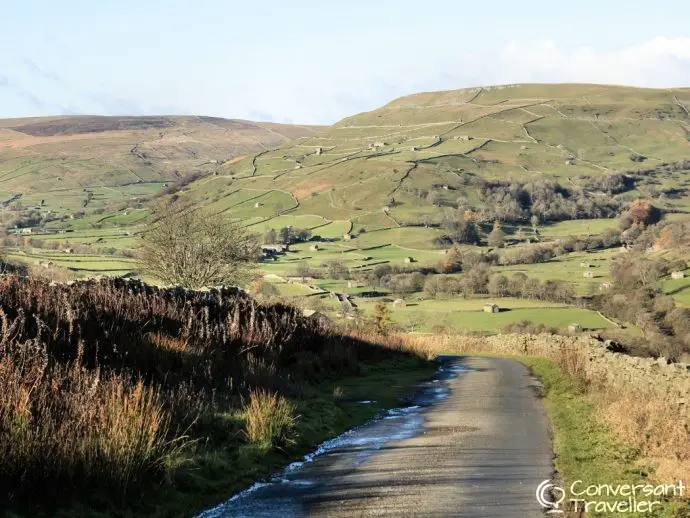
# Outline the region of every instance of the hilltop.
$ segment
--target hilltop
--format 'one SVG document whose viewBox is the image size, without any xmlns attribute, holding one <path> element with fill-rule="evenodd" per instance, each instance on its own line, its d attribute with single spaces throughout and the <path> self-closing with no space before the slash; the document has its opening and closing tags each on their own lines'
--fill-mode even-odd
<svg viewBox="0 0 690 518">
<path fill-rule="evenodd" d="M 597 205 L 594 210 L 566 207 L 550 218 L 547 210 L 539 209 L 547 220 L 610 216 L 618 209 L 601 206 L 599 195 L 625 194 L 623 201 L 638 198 L 644 185 L 652 196 L 665 192 L 670 209 L 688 209 L 687 176 L 658 166 L 690 158 L 690 88 L 666 90 L 594 85 L 539 85 L 535 84 L 466 89 L 446 92 L 423 93 L 397 99 L 379 109 L 349 117 L 315 135 L 296 139 L 270 151 L 264 151 L 237 162 L 223 165 L 215 175 L 195 182 L 182 192 L 192 201 L 209 205 L 211 211 L 244 217 L 268 218 L 284 212 L 351 221 L 356 228 L 372 229 L 439 221 L 445 208 L 482 211 L 505 220 L 521 220 L 509 212 L 493 215 L 502 182 L 520 185 L 547 182 L 557 196 L 582 198 L 580 205 Z M 651 170 L 645 179 L 612 178 L 613 173 Z M 527 201 L 523 219 L 529 219 L 530 208 Z M 249 211 L 243 200 L 254 200 Z M 602 185 L 602 178 L 611 180 L 611 186 Z"/>
<path fill-rule="evenodd" d="M 213 117 L 171 116 L 116 117 L 96 116 L 68 116 L 0 120 L 0 202 L 14 201 L 27 206 L 40 206 L 43 210 L 62 214 L 101 209 L 105 206 L 130 202 L 135 198 L 143 198 L 159 192 L 172 182 L 183 182 L 214 170 L 222 164 L 247 154 L 269 149 L 295 138 L 312 135 L 317 131 L 316 127 L 233 120 Z"/>
</svg>

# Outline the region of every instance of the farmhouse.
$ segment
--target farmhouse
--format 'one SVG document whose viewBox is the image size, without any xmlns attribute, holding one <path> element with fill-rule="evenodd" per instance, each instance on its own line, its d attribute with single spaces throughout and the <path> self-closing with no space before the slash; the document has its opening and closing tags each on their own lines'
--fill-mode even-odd
<svg viewBox="0 0 690 518">
<path fill-rule="evenodd" d="M 352 235 L 350 233 L 346 233 L 344 234 L 343 235 L 343 240 L 348 241 L 352 239 Z"/>
<path fill-rule="evenodd" d="M 310 250 L 313 251 L 318 251 L 320 249 L 318 244 L 313 244 L 310 246 Z"/>
<path fill-rule="evenodd" d="M 584 271 L 583 273 L 583 277 L 586 278 L 594 278 L 594 272 L 590 271 Z"/>
<path fill-rule="evenodd" d="M 288 245 L 277 244 L 273 245 L 261 245 L 261 251 L 264 259 L 277 259 L 278 255 L 283 255 L 288 249 Z"/>
<path fill-rule="evenodd" d="M 671 278 L 675 280 L 683 279 L 685 276 L 684 272 L 680 271 L 673 271 L 671 274 Z"/>
<path fill-rule="evenodd" d="M 398 308 L 405 308 L 406 306 L 406 302 L 402 299 L 396 299 L 393 303 L 393 307 Z"/>
<path fill-rule="evenodd" d="M 415 259 L 413 257 L 409 257 L 409 256 L 404 258 L 404 262 L 409 264 L 415 262 Z"/>
<path fill-rule="evenodd" d="M 488 303 L 483 306 L 483 312 L 488 313 L 498 313 L 500 309 L 498 305 L 494 303 Z"/>
<path fill-rule="evenodd" d="M 288 250 L 288 246 L 283 244 L 272 244 L 268 245 L 261 245 L 261 249 L 264 251 L 271 251 L 277 253 L 282 253 Z"/>
<path fill-rule="evenodd" d="M 572 333 L 581 332 L 583 328 L 582 328 L 581 324 L 577 323 L 573 323 L 568 326 L 568 331 Z"/>
</svg>

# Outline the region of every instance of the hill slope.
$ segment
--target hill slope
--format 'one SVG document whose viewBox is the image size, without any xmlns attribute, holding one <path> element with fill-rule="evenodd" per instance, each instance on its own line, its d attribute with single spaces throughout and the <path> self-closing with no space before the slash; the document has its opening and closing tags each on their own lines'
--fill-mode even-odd
<svg viewBox="0 0 690 518">
<path fill-rule="evenodd" d="M 507 220 L 528 220 L 530 212 L 539 212 L 545 220 L 611 216 L 617 211 L 603 199 L 618 193 L 623 202 L 643 195 L 657 196 L 665 191 L 668 208 L 680 210 L 689 209 L 687 172 L 658 168 L 662 164 L 690 158 L 690 88 L 666 90 L 596 85 L 540 85 L 536 84 L 481 88 L 419 94 L 400 98 L 377 110 L 349 117 L 313 136 L 286 143 L 276 150 L 263 152 L 236 163 L 225 164 L 216 175 L 191 184 L 183 193 L 192 201 L 209 205 L 211 210 L 244 219 L 253 216 L 264 220 L 285 212 L 349 220 L 368 229 L 439 220 L 448 208 L 470 209 Z M 502 181 L 517 184 L 552 182 L 551 204 L 560 203 L 562 207 L 511 207 L 495 211 L 505 198 L 517 198 Z M 618 171 L 648 171 L 643 178 L 612 178 L 614 186 L 600 186 L 601 178 Z M 525 187 L 534 202 L 535 187 Z"/>
<path fill-rule="evenodd" d="M 150 195 L 163 189 L 166 183 L 213 170 L 221 163 L 249 153 L 273 148 L 291 139 L 314 134 L 318 128 L 207 117 L 168 116 L 132 117 L 76 116 L 0 120 L 0 203 L 19 198 L 24 205 L 40 205 L 43 199 L 45 209 L 62 213 L 87 208 L 97 208 L 110 203 L 130 201 L 133 197 Z"/>
</svg>

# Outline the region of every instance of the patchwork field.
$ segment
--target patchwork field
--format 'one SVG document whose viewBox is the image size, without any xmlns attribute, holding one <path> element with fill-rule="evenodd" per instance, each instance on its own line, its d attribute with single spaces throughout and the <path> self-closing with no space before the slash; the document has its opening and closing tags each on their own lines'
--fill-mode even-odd
<svg viewBox="0 0 690 518">
<path fill-rule="evenodd" d="M 314 134 L 317 128 L 205 117 L 121 117 L 76 116 L 62 117 L 0 120 L 0 203 L 11 201 L 62 215 L 119 205 L 127 206 L 137 199 L 144 199 L 160 192 L 173 183 L 198 174 L 210 173 L 222 165 L 247 154 L 272 148 L 291 139 Z"/>
<path fill-rule="evenodd" d="M 690 89 L 659 90 L 593 85 L 513 85 L 419 94 L 400 98 L 374 111 L 351 116 L 328 128 L 280 125 L 199 117 L 74 117 L 0 121 L 0 214 L 7 225 L 33 226 L 31 234 L 19 234 L 7 247 L 8 258 L 49 272 L 66 267 L 74 276 L 121 275 L 137 270 L 136 252 L 157 203 L 178 200 L 202 208 L 209 217 L 237 221 L 264 244 L 286 227 L 307 230 L 320 241 L 293 244 L 286 254 L 261 263 L 260 268 L 280 296 L 319 302 L 333 314 L 339 310 L 338 302 L 290 279 L 306 268 L 323 272 L 336 262 L 357 278 L 382 264 L 400 268 L 435 268 L 445 257 L 450 222 L 467 219 L 476 222 L 481 246 L 461 245 L 462 250 L 490 253 L 487 238 L 495 219 L 500 219 L 508 248 L 535 241 L 547 243 L 620 231 L 618 217 L 633 199 L 649 199 L 672 220 L 690 219 L 690 161 L 690 141 Z M 501 313 L 481 314 L 482 299 L 426 299 L 419 291 L 404 308 L 393 308 L 392 319 L 403 327 L 427 330 L 437 326 L 496 332 L 505 325 L 523 320 L 560 328 L 576 322 L 591 330 L 612 325 L 589 310 L 536 301 L 501 299 Z M 540 281 L 565 281 L 578 296 L 590 296 L 611 280 L 610 268 L 620 249 L 602 251 L 569 253 L 541 263 L 491 267 L 490 273 L 512 277 L 519 272 Z M 327 292 L 356 296 L 372 287 L 326 276 L 307 283 Z M 684 280 L 664 280 L 662 288 L 680 303 L 690 305 L 690 285 Z M 364 315 L 369 315 L 377 299 L 355 298 Z M 396 297 L 378 286 L 383 297 Z"/>
</svg>

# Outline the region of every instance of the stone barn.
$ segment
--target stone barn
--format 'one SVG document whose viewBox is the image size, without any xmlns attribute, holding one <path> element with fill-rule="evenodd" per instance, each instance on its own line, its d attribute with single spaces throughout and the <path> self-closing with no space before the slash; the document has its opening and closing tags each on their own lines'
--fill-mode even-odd
<svg viewBox="0 0 690 518">
<path fill-rule="evenodd" d="M 568 326 L 568 331 L 572 333 L 575 333 L 582 332 L 583 328 L 582 328 L 581 324 L 577 323 L 573 323 Z"/>
<path fill-rule="evenodd" d="M 586 271 L 584 272 L 583 273 L 583 277 L 586 278 L 594 278 L 594 272 L 590 271 Z"/>
<path fill-rule="evenodd" d="M 501 310 L 500 309 L 498 305 L 493 303 L 488 303 L 483 306 L 483 312 L 488 313 L 497 313 Z"/>
<path fill-rule="evenodd" d="M 684 272 L 680 271 L 675 271 L 671 273 L 671 278 L 675 280 L 679 280 L 684 278 L 685 276 Z"/>
<path fill-rule="evenodd" d="M 405 308 L 406 306 L 406 302 L 402 299 L 396 299 L 393 303 L 393 307 L 398 308 Z"/>
</svg>

